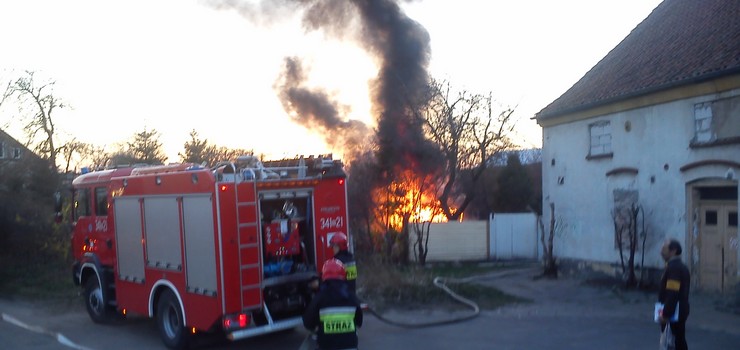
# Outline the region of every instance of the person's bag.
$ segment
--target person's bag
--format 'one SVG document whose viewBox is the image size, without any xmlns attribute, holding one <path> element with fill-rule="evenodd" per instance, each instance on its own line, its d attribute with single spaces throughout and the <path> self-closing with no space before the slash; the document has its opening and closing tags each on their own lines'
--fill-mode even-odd
<svg viewBox="0 0 740 350">
<path fill-rule="evenodd" d="M 661 322 L 660 321 L 660 317 L 664 315 L 663 314 L 664 304 L 659 302 L 655 302 L 654 315 L 654 321 L 657 323 Z M 678 311 L 680 306 L 677 302 L 676 307 L 676 308 L 673 315 L 671 316 L 670 321 L 671 322 L 677 322 L 679 313 Z"/>
<path fill-rule="evenodd" d="M 660 345 L 659 350 L 675 350 L 675 338 L 671 330 L 670 324 L 666 324 L 661 334 L 660 339 Z"/>
</svg>

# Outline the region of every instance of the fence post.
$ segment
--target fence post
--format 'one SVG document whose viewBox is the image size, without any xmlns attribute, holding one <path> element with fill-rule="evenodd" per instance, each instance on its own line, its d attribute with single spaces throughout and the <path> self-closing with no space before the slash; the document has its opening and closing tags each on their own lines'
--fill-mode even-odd
<svg viewBox="0 0 740 350">
<path fill-rule="evenodd" d="M 486 241 L 487 246 L 486 251 L 486 259 L 488 262 L 491 258 L 491 250 L 490 246 L 491 238 L 492 223 L 493 215 L 492 213 L 489 213 L 489 219 L 487 222 L 486 230 L 487 228 Z"/>
</svg>

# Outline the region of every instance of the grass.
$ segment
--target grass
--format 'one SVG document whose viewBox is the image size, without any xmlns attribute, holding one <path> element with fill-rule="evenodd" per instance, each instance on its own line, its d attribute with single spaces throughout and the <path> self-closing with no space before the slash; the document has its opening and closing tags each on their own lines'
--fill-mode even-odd
<svg viewBox="0 0 740 350">
<path fill-rule="evenodd" d="M 434 264 L 427 267 L 421 267 L 417 265 L 399 266 L 382 263 L 376 258 L 371 257 L 364 259 L 360 258 L 358 264 L 360 271 L 358 278 L 358 295 L 375 309 L 380 311 L 391 308 L 436 308 L 451 309 L 468 308 L 456 301 L 444 291 L 433 284 L 434 277 L 461 278 L 494 272 L 511 267 L 510 265 L 469 263 L 455 264 Z M 448 287 L 456 293 L 478 304 L 481 309 L 495 309 L 508 304 L 514 303 L 529 302 L 527 300 L 506 294 L 495 288 L 475 283 L 447 283 Z"/>
<path fill-rule="evenodd" d="M 60 306 L 76 304 L 80 299 L 78 294 L 79 290 L 72 281 L 71 269 L 68 263 L 54 259 L 24 259 L 29 261 L 21 261 L 16 257 L 5 254 L 0 257 L 0 298 L 11 299 L 20 299 L 35 302 L 46 302 Z"/>
</svg>

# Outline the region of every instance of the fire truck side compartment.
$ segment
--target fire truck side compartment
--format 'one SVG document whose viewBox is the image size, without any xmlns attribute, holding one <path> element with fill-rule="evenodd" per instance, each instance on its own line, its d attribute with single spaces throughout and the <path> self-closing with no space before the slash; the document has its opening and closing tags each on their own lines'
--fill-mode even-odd
<svg viewBox="0 0 740 350">
<path fill-rule="evenodd" d="M 142 283 L 144 282 L 145 270 L 142 243 L 142 232 L 141 211 L 139 198 L 123 197 L 118 197 L 114 199 L 115 217 L 115 231 L 117 248 L 118 272 L 121 280 Z"/>
<path fill-rule="evenodd" d="M 172 248 L 174 243 L 177 248 L 176 242 L 180 242 L 180 223 L 178 204 L 177 200 L 175 196 L 163 196 L 159 197 L 145 197 L 144 201 L 145 221 L 145 229 L 147 261 L 147 265 L 154 268 L 180 271 L 182 270 L 181 261 L 182 261 L 181 250 Z"/>
<path fill-rule="evenodd" d="M 217 291 L 216 268 L 212 198 L 210 194 L 202 195 L 183 197 L 183 223 L 185 243 L 186 282 L 188 291 L 211 296 L 215 296 Z"/>
</svg>

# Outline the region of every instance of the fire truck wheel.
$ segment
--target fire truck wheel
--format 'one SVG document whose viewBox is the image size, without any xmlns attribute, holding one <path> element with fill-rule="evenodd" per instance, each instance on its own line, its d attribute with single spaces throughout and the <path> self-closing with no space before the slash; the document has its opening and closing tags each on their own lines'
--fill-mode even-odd
<svg viewBox="0 0 740 350">
<path fill-rule="evenodd" d="M 107 306 L 104 301 L 102 290 L 97 278 L 98 277 L 92 277 L 87 279 L 84 290 L 84 295 L 86 308 L 91 319 L 96 323 L 107 323 L 111 321 L 114 312 L 111 307 Z"/>
<path fill-rule="evenodd" d="M 185 349 L 188 339 L 183 320 L 183 316 L 181 307 L 177 298 L 171 291 L 168 290 L 163 292 L 158 301 L 156 318 L 161 338 L 167 347 L 174 349 Z"/>
</svg>

